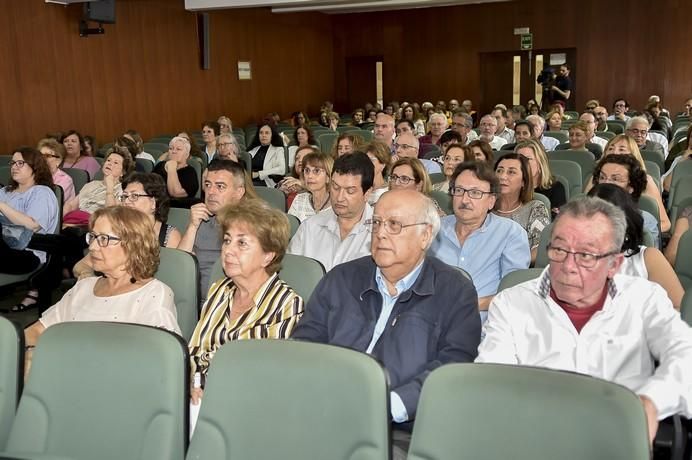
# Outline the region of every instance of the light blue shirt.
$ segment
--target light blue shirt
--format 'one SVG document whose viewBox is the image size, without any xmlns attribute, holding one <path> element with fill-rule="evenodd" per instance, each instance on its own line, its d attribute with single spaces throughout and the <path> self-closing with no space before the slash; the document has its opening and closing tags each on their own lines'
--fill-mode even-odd
<svg viewBox="0 0 692 460">
<path fill-rule="evenodd" d="M 643 218 L 643 225 L 644 229 L 648 230 L 652 237 L 656 245 L 656 248 L 660 249 L 661 245 L 658 221 L 652 214 L 647 211 L 639 210 Z"/>
<path fill-rule="evenodd" d="M 383 274 L 378 266 L 375 276 L 378 289 L 382 297 L 382 308 L 376 323 L 371 341 L 366 350 L 366 353 L 370 354 L 383 332 L 391 315 L 394 306 L 400 295 L 411 288 L 418 278 L 422 268 L 423 260 L 412 271 L 395 284 L 396 294 L 390 296 Z M 390 401 L 392 417 L 395 422 L 400 423 L 404 422 L 408 420 L 408 414 L 403 402 L 397 393 L 392 391 L 390 394 Z"/>
<path fill-rule="evenodd" d="M 46 234 L 54 233 L 58 224 L 58 205 L 56 196 L 52 189 L 46 186 L 40 185 L 34 185 L 24 192 L 13 191 L 11 192 L 4 188 L 0 189 L 0 202 L 6 203 L 15 210 L 30 216 L 41 228 L 35 233 Z M 45 263 L 46 259 L 46 252 L 31 250 L 39 259 L 41 263 Z"/>
<path fill-rule="evenodd" d="M 421 162 L 424 166 L 428 174 L 441 173 L 442 171 L 440 164 L 434 161 L 426 159 L 420 159 Z"/>
<path fill-rule="evenodd" d="M 531 260 L 531 256 L 527 232 L 519 224 L 509 219 L 492 214 L 488 214 L 482 226 L 469 235 L 462 247 L 455 232 L 456 219 L 454 215 L 446 216 L 441 219 L 441 228 L 429 251 L 434 256 L 446 263 L 464 269 L 471 277 L 480 298 L 496 294 L 501 279 L 510 272 L 520 269 L 528 268 Z"/>
</svg>

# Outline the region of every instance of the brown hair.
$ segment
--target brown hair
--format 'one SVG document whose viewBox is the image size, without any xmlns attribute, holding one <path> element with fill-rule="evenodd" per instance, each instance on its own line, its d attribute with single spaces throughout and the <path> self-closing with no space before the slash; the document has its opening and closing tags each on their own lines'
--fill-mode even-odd
<svg viewBox="0 0 692 460">
<path fill-rule="evenodd" d="M 157 236 L 153 230 L 150 217 L 137 209 L 124 206 L 112 206 L 99 209 L 91 215 L 89 225 L 90 231 L 94 226 L 95 222 L 100 218 L 107 218 L 115 235 L 121 239 L 121 244 L 127 257 L 126 270 L 129 275 L 136 280 L 140 280 L 152 278 L 158 269 L 160 260 L 159 255 L 159 244 Z"/>
<path fill-rule="evenodd" d="M 383 178 L 389 169 L 391 162 L 391 154 L 389 148 L 386 144 L 382 142 L 377 140 L 373 140 L 364 148 L 365 152 L 370 153 L 375 156 L 380 163 L 384 165 L 382 172 Z"/>
<path fill-rule="evenodd" d="M 494 170 L 497 176 L 497 170 L 501 162 L 505 160 L 516 160 L 520 162 L 520 167 L 522 175 L 522 185 L 520 190 L 519 199 L 523 205 L 533 200 L 534 189 L 533 180 L 529 164 L 527 158 L 517 153 L 511 152 L 506 154 L 497 160 Z"/>
<path fill-rule="evenodd" d="M 134 168 L 135 163 L 128 149 L 125 147 L 114 146 L 108 150 L 105 155 L 105 160 L 108 160 L 109 157 L 114 154 L 121 156 L 123 158 L 123 162 L 122 169 L 123 167 L 122 177 L 124 177 L 132 172 Z"/>
<path fill-rule="evenodd" d="M 24 162 L 33 170 L 33 179 L 35 185 L 42 185 L 50 187 L 54 185 L 53 179 L 48 164 L 39 151 L 31 147 L 24 146 L 14 149 L 14 153 L 20 153 Z M 6 187 L 7 191 L 13 191 L 19 187 L 19 185 L 14 179 L 10 179 L 9 183 Z"/>
<path fill-rule="evenodd" d="M 417 158 L 406 157 L 402 157 L 392 164 L 390 171 L 390 175 L 398 166 L 408 165 L 412 170 L 415 182 L 417 184 L 421 183 L 421 194 L 429 195 L 432 189 L 432 186 L 430 178 L 426 170 L 421 161 Z"/>
<path fill-rule="evenodd" d="M 332 146 L 330 154 L 336 160 L 338 157 L 338 143 L 344 139 L 348 139 L 352 145 L 352 151 L 362 150 L 362 147 L 365 143 L 363 138 L 359 134 L 352 132 L 347 132 L 340 134 Z"/>
<path fill-rule="evenodd" d="M 492 148 L 488 142 L 481 140 L 474 140 L 467 145 L 472 151 L 474 147 L 479 147 L 484 154 L 486 158 L 486 162 L 489 166 L 493 165 L 493 152 Z"/>
<path fill-rule="evenodd" d="M 233 205 L 228 205 L 222 208 L 217 216 L 222 235 L 229 229 L 232 224 L 239 223 L 245 224 L 250 231 L 256 236 L 264 253 L 274 252 L 275 256 L 265 270 L 269 275 L 278 272 L 289 242 L 290 230 L 289 222 L 286 214 L 271 207 L 265 201 L 247 199 Z"/>
</svg>

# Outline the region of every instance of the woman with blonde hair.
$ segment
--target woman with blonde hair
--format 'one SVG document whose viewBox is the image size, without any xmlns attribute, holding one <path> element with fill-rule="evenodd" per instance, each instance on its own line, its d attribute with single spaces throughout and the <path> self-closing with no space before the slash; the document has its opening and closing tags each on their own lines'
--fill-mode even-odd
<svg viewBox="0 0 692 460">
<path fill-rule="evenodd" d="M 45 138 L 38 141 L 37 149 L 46 161 L 51 173 L 54 185 L 59 185 L 63 190 L 63 202 L 66 202 L 75 197 L 76 193 L 72 178 L 60 168 L 60 166 L 65 156 L 65 150 L 64 145 L 52 138 Z"/>
<path fill-rule="evenodd" d="M 551 171 L 547 155 L 541 142 L 532 139 L 526 141 L 522 141 L 515 146 L 514 152 L 519 154 L 527 158 L 534 185 L 534 192 L 539 193 L 547 197 L 550 201 L 552 214 L 556 215 L 560 207 L 566 203 L 567 192 L 562 184 L 556 180 Z"/>
<path fill-rule="evenodd" d="M 635 158 L 641 167 L 642 170 L 646 171 L 645 162 L 634 139 L 624 134 L 619 134 L 612 138 L 606 145 L 601 162 L 607 155 L 616 154 L 629 155 Z M 671 227 L 671 223 L 664 206 L 660 190 L 651 176 L 647 172 L 647 183 L 643 194 L 653 198 L 656 202 L 658 206 L 661 231 L 664 233 L 669 231 Z M 584 188 L 587 194 L 593 186 L 593 180 L 591 177 Z"/>
<path fill-rule="evenodd" d="M 373 163 L 375 171 L 372 189 L 368 199 L 369 205 L 374 206 L 380 196 L 388 190 L 388 183 L 384 180 L 391 163 L 391 155 L 389 147 L 381 141 L 373 140 L 364 149 L 364 151 Z"/>
</svg>

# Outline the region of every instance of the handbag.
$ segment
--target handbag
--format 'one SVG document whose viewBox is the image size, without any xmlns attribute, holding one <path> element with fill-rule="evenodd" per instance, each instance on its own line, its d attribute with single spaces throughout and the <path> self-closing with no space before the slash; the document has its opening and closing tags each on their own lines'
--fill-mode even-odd
<svg viewBox="0 0 692 460">
<path fill-rule="evenodd" d="M 25 250 L 29 244 L 30 241 L 33 236 L 33 231 L 21 225 L 14 224 L 4 215 L 0 214 L 0 224 L 2 231 L 2 239 L 9 248 L 16 250 Z"/>
</svg>

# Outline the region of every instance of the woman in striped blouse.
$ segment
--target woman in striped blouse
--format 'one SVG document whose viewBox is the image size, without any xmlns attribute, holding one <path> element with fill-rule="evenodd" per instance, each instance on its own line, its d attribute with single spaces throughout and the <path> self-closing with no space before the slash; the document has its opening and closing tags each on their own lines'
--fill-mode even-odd
<svg viewBox="0 0 692 460">
<path fill-rule="evenodd" d="M 234 340 L 268 338 L 279 339 L 288 338 L 303 312 L 304 300 L 289 286 L 278 277 L 278 272 L 289 241 L 289 224 L 286 215 L 257 200 L 245 200 L 234 206 L 223 208 L 217 217 L 223 236 L 221 260 L 226 277 L 215 282 L 211 286 L 198 323 L 190 340 L 191 371 L 194 383 L 191 394 L 193 404 L 198 405 L 203 393 L 203 383 L 212 359 L 218 348 L 228 341 Z"/>
</svg>

